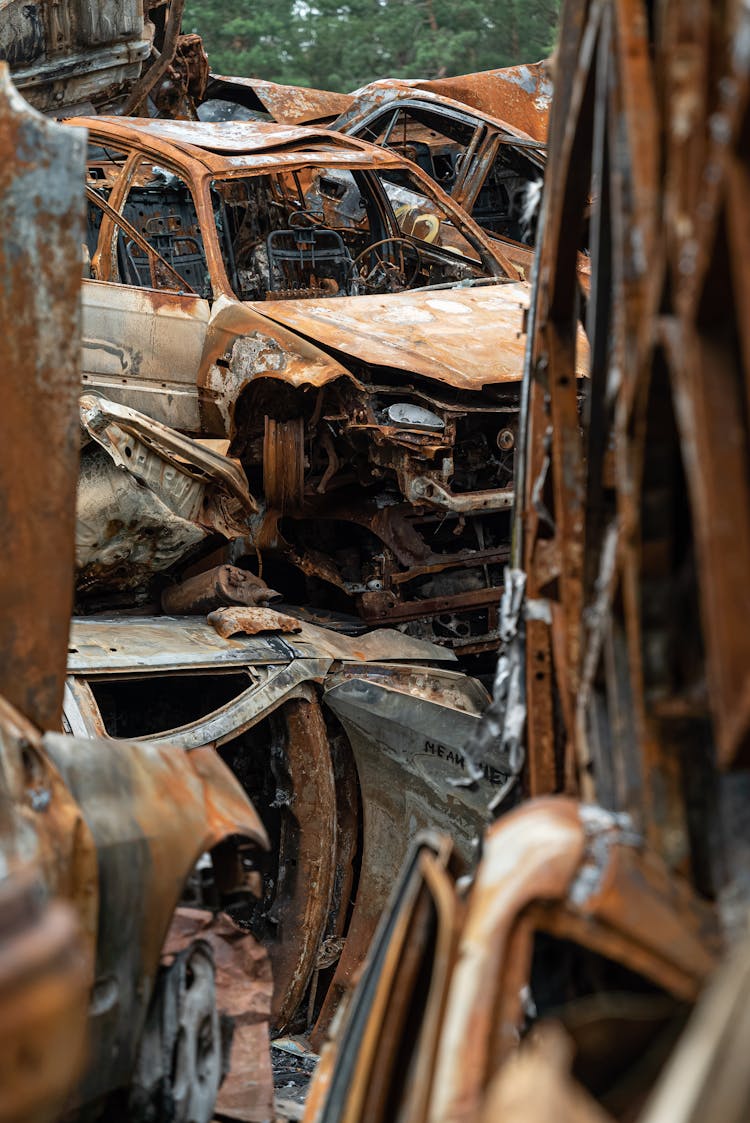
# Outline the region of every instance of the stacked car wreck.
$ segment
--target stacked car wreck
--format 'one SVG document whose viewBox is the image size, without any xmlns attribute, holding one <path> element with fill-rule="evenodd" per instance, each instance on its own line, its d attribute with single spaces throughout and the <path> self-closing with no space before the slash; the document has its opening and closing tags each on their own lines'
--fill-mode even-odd
<svg viewBox="0 0 750 1123">
<path fill-rule="evenodd" d="M 494 661 L 503 567 L 507 560 L 530 253 L 510 238 L 487 235 L 426 172 L 400 154 L 320 126 L 77 116 L 65 128 L 78 157 L 85 143 L 84 230 L 71 223 L 65 268 L 74 302 L 81 272 L 81 369 L 76 414 L 80 442 L 75 527 L 75 618 L 67 643 L 68 680 L 43 742 L 29 725 L 13 733 L 24 765 L 8 793 L 42 817 L 47 892 L 73 900 L 89 958 L 89 1045 L 84 1068 L 65 1082 L 72 1110 L 208 1121 L 214 1109 L 234 1118 L 265 1120 L 272 1111 L 268 1032 L 304 1033 L 316 1050 L 359 972 L 410 841 L 421 828 L 449 831 L 467 868 L 473 864 L 487 808 L 509 779 L 504 757 L 466 758 L 489 695 L 457 660 Z M 39 11 L 39 37 L 10 59 L 24 89 L 41 108 L 154 110 L 191 118 L 205 94 L 200 53 L 174 31 L 180 5 L 156 5 L 140 29 L 157 44 L 144 56 L 135 16 L 114 35 L 133 39 L 130 71 L 108 71 L 105 53 L 69 59 L 70 42 L 90 49 L 98 37 L 83 10 L 56 32 L 52 13 Z M 70 451 L 77 325 L 71 320 L 65 344 L 71 362 L 67 413 L 58 416 Z M 190 94 L 166 108 L 180 66 L 194 78 Z M 70 585 L 56 604 L 58 639 L 67 628 Z M 62 61 L 82 82 L 60 80 Z M 25 543 L 45 540 L 41 525 Z"/>
<path fill-rule="evenodd" d="M 556 62 L 431 81 L 379 80 L 349 95 L 211 75 L 198 36 L 180 35 L 181 2 L 118 6 L 114 22 L 88 5 L 11 5 L 2 49 L 33 104 L 71 119 L 57 127 L 31 113 L 3 78 L 0 126 L 9 160 L 0 191 L 13 230 L 0 246 L 12 283 L 1 347 L 10 378 L 0 453 L 5 644 L 0 665 L 0 817 L 8 923 L 0 922 L 0 1032 L 12 1123 L 70 1114 L 135 1121 L 300 1118 L 312 1123 L 487 1123 L 491 1120 L 739 1120 L 747 1115 L 747 1079 L 732 1032 L 744 1043 L 746 860 L 748 432 L 746 402 L 747 11 L 741 4 L 565 0 Z M 315 1074 L 305 1105 L 274 1103 L 271 1056 L 278 1090 Z M 28 580 L 56 543 L 45 583 Z M 42 1058 L 38 1088 L 29 1077 L 29 1050 Z M 551 67 L 557 86 L 548 138 Z M 735 942 L 731 966 L 710 981 Z"/>
</svg>

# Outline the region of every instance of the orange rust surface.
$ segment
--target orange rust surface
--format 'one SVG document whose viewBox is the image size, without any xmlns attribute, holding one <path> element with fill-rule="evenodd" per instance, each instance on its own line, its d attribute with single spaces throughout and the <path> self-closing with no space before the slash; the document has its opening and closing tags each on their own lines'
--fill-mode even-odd
<svg viewBox="0 0 750 1123">
<path fill-rule="evenodd" d="M 433 80 L 418 81 L 414 84 L 420 88 L 463 102 L 511 125 L 539 141 L 546 141 L 552 93 L 549 60 L 495 70 Z"/>
<path fill-rule="evenodd" d="M 6 64 L 0 63 L 0 211 L 3 221 L 3 237 L 0 241 L 0 366 L 3 382 L 3 406 L 0 412 L 0 538 L 3 544 L 0 566 L 0 617 L 4 626 L 0 650 L 0 692 L 41 728 L 59 728 L 69 620 L 72 608 L 72 573 L 74 542 L 74 486 L 78 463 L 77 398 L 79 386 L 79 304 L 81 244 L 83 237 L 83 137 L 54 125 L 29 108 L 11 86 Z"/>
<path fill-rule="evenodd" d="M 0 880 L 0 1082 L 0 1123 L 49 1123 L 58 1118 L 83 1066 L 85 1057 L 85 1037 L 90 981 L 90 963 L 79 941 L 79 931 L 73 910 L 66 905 L 44 901 L 30 869 L 22 869 Z"/>
<path fill-rule="evenodd" d="M 294 618 L 267 608 L 251 607 L 227 607 L 217 609 L 207 615 L 207 619 L 221 637 L 226 639 L 238 633 L 253 635 L 265 632 L 274 632 L 293 633 L 301 631 L 301 624 Z"/>
<path fill-rule="evenodd" d="M 235 77 L 212 75 L 213 79 L 230 86 L 251 90 L 275 121 L 286 124 L 303 124 L 335 117 L 347 109 L 351 101 L 351 95 L 305 87 L 287 85 L 251 77 Z M 220 90 L 216 96 L 222 96 Z"/>
</svg>

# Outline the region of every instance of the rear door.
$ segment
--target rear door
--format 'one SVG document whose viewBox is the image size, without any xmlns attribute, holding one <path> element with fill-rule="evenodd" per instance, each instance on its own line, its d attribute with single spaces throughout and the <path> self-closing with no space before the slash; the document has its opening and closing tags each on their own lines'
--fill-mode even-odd
<svg viewBox="0 0 750 1123">
<path fill-rule="evenodd" d="M 141 155 L 90 146 L 87 196 L 89 204 L 88 240 L 83 285 L 83 383 L 117 402 L 124 403 L 182 432 L 199 435 L 202 431 L 198 391 L 198 377 L 210 311 L 211 284 L 194 200 L 187 183 Z"/>
</svg>

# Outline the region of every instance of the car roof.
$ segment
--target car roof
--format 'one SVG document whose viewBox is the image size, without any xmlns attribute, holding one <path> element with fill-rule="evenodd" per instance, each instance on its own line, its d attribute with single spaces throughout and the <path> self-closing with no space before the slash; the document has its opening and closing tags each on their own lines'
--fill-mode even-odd
<svg viewBox="0 0 750 1123">
<path fill-rule="evenodd" d="M 398 156 L 360 139 L 317 127 L 260 122 L 203 122 L 102 116 L 89 118 L 79 117 L 68 119 L 68 125 L 87 127 L 92 133 L 107 133 L 114 145 L 119 140 L 131 144 L 141 144 L 178 162 L 184 162 L 185 158 L 202 164 L 213 172 L 235 169 L 244 163 L 243 157 L 253 158 L 247 162 L 256 167 L 261 164 L 273 165 L 275 159 L 293 152 L 317 162 L 334 164 L 341 159 L 349 165 L 380 167 L 400 166 L 403 162 Z"/>
<path fill-rule="evenodd" d="M 346 128 L 349 122 L 363 118 L 378 108 L 389 106 L 394 102 L 406 100 L 430 108 L 442 107 L 496 127 L 524 146 L 542 152 L 546 150 L 546 144 L 510 123 L 473 104 L 463 102 L 434 90 L 424 89 L 414 81 L 406 79 L 378 79 L 355 91 L 351 96 L 351 104 L 333 123 L 342 122 Z"/>
<path fill-rule="evenodd" d="M 85 677 L 114 674 L 164 673 L 183 670 L 212 671 L 266 664 L 284 664 L 300 658 L 323 658 L 359 663 L 366 662 L 455 663 L 455 653 L 430 642 L 413 638 L 391 629 L 376 629 L 361 636 L 351 637 L 299 620 L 299 632 L 258 635 L 239 634 L 224 639 L 203 617 L 133 616 L 113 615 L 109 616 L 77 618 L 72 619 L 68 652 L 68 673 Z"/>
</svg>

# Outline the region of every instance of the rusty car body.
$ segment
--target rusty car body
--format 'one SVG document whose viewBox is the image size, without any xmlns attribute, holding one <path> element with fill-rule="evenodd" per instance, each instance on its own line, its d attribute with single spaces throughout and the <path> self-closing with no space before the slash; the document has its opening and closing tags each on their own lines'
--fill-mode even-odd
<svg viewBox="0 0 750 1123">
<path fill-rule="evenodd" d="M 211 1021 L 202 1041 L 185 1039 L 185 1032 L 197 1028 L 192 1025 L 175 1026 L 172 1038 L 163 1042 L 170 1060 L 151 1069 L 152 1083 L 140 1087 L 136 1071 L 147 1017 L 155 1017 L 152 1000 L 161 1001 L 170 985 L 159 970 L 162 951 L 172 918 L 197 862 L 211 854 L 222 896 L 248 892 L 235 840 L 245 839 L 249 854 L 267 846 L 265 832 L 241 787 L 212 750 L 187 753 L 173 746 L 73 737 L 49 732 L 43 736 L 3 701 L 0 771 L 4 798 L 11 800 L 27 833 L 35 839 L 47 894 L 72 904 L 80 925 L 81 960 L 90 964 L 87 1059 L 72 1104 L 90 1114 L 115 1110 L 115 1102 L 128 1105 L 132 1116 L 152 1109 L 167 1082 L 177 1079 L 176 1068 L 169 1076 L 168 1066 L 194 1068 L 199 1050 L 207 1064 L 206 1102 L 197 1106 L 191 1089 L 173 1087 L 179 1114 L 197 1110 L 201 1118 L 210 1118 L 221 1075 L 224 1056 L 210 978 L 200 1012 Z M 205 966 L 206 976 L 213 975 L 210 960 Z M 187 1021 L 196 1012 L 184 1011 Z"/>
<path fill-rule="evenodd" d="M 487 832 L 483 856 L 467 894 L 461 891 L 449 838 L 419 838 L 406 866 L 335 1044 L 325 1049 L 306 1107 L 306 1123 L 401 1119 L 414 1123 L 475 1123 L 496 1118 L 496 1077 L 521 1040 L 549 1017 L 561 1024 L 573 1042 L 574 1074 L 595 1100 L 621 1118 L 642 1102 L 700 990 L 718 962 L 720 939 L 714 911 L 696 896 L 687 882 L 674 879 L 659 857 L 645 849 L 625 818 L 560 797 L 532 802 L 508 814 Z"/>
<path fill-rule="evenodd" d="M 274 1029 L 305 1032 L 319 1042 L 344 993 L 350 989 L 412 836 L 433 823 L 451 832 L 464 862 L 473 863 L 487 803 L 505 778 L 500 762 L 487 763 L 479 782 L 470 788 L 463 746 L 475 730 L 488 696 L 478 681 L 456 672 L 453 653 L 387 629 L 351 636 L 273 612 L 261 617 L 262 633 L 256 610 L 226 607 L 209 617 L 84 617 L 73 621 L 64 712 L 67 728 L 77 736 L 123 736 L 156 746 L 175 745 L 191 753 L 217 752 L 232 769 L 263 818 L 273 849 L 264 867 L 261 904 L 229 912 L 268 947 L 274 972 Z"/>
<path fill-rule="evenodd" d="M 269 118 L 283 124 L 330 123 L 351 109 L 361 94 L 378 89 L 402 89 L 414 92 L 423 91 L 476 110 L 543 144 L 546 140 L 552 94 L 551 59 L 538 62 L 436 79 L 383 78 L 349 94 L 288 85 L 252 77 L 233 77 L 211 74 L 202 100 L 197 107 L 197 115 L 204 120 Z"/>
<path fill-rule="evenodd" d="M 248 517 L 247 564 L 262 560 L 264 577 L 291 602 L 355 612 L 372 625 L 388 620 L 410 633 L 453 646 L 467 655 L 491 650 L 496 640 L 496 613 L 507 552 L 526 288 L 514 263 L 415 166 L 393 153 L 335 133 L 267 124 L 204 123 L 95 119 L 80 121 L 89 129 L 89 232 L 83 291 L 83 387 L 195 438 L 228 438 L 229 455 L 240 462 L 259 512 Z"/>
<path fill-rule="evenodd" d="M 425 86 L 380 79 L 353 94 L 350 106 L 331 123 L 330 127 L 349 135 L 360 137 L 406 156 L 433 178 L 486 232 L 513 244 L 504 250 L 530 274 L 531 255 L 523 247 L 533 247 L 536 231 L 534 191 L 541 191 L 545 159 L 545 145 L 509 123 L 446 94 L 429 89 Z"/>
</svg>

